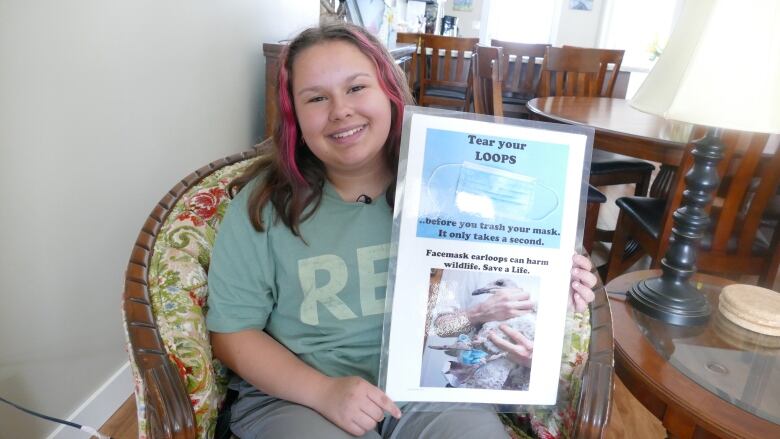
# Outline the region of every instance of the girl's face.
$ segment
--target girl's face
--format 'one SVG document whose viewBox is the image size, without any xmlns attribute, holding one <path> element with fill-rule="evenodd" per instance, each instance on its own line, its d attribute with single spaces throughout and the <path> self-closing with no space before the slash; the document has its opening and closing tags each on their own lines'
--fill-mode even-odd
<svg viewBox="0 0 780 439">
<path fill-rule="evenodd" d="M 300 52 L 292 63 L 292 89 L 296 115 L 304 140 L 313 153 L 323 162 L 328 173 L 350 174 L 387 173 L 382 151 L 390 130 L 392 111 L 390 101 L 381 88 L 373 62 L 352 44 L 344 41 L 329 41 L 312 46 Z"/>
</svg>

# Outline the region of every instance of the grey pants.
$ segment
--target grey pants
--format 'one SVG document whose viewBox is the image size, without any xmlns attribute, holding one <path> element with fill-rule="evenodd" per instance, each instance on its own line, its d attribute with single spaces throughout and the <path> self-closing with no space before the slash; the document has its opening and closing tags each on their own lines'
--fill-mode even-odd
<svg viewBox="0 0 780 439">
<path fill-rule="evenodd" d="M 390 438 L 388 439 L 457 438 L 482 439 L 509 438 L 493 407 L 489 405 L 473 404 L 409 403 L 402 408 L 403 414 L 400 420 L 387 416 L 377 431 L 371 431 L 361 437 L 369 439 Z M 289 439 L 306 438 L 329 439 L 345 439 L 353 437 L 310 408 L 269 396 L 254 389 L 249 392 L 243 392 L 231 409 L 231 431 L 241 439 Z"/>
</svg>

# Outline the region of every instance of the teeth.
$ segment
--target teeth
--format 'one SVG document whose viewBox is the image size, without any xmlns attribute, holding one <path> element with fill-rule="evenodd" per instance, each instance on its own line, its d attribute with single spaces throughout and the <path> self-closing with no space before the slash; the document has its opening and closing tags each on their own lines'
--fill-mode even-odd
<svg viewBox="0 0 780 439">
<path fill-rule="evenodd" d="M 362 130 L 363 129 L 362 125 L 361 127 L 358 127 L 351 130 L 336 134 L 333 135 L 334 138 L 344 138 L 352 135 Z"/>
</svg>

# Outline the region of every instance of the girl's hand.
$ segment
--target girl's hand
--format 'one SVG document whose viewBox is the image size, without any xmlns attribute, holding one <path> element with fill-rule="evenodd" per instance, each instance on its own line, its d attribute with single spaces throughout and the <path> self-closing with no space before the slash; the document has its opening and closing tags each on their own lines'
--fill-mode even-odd
<svg viewBox="0 0 780 439">
<path fill-rule="evenodd" d="M 576 254 L 573 257 L 570 296 L 569 305 L 577 312 L 582 312 L 586 310 L 589 303 L 595 299 L 595 294 L 592 289 L 597 284 L 597 277 L 591 272 L 592 266 L 590 259 L 582 255 Z"/>
<path fill-rule="evenodd" d="M 386 412 L 397 418 L 401 417 L 401 412 L 394 402 L 381 390 L 360 377 L 351 376 L 338 378 L 329 378 L 326 386 L 319 389 L 320 395 L 312 408 L 339 427 L 354 436 L 361 436 L 376 427 L 377 423 L 383 420 Z"/>
<path fill-rule="evenodd" d="M 511 341 L 508 341 L 491 332 L 488 337 L 498 348 L 507 353 L 507 358 L 519 365 L 523 366 L 530 367 L 532 360 L 534 343 L 519 332 L 504 324 L 502 324 L 498 327 L 508 336 Z"/>
</svg>

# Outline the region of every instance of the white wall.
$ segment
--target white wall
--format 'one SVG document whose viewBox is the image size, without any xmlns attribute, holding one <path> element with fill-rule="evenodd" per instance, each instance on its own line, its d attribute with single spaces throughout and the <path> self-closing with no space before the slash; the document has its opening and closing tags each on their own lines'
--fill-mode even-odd
<svg viewBox="0 0 780 439">
<path fill-rule="evenodd" d="M 558 9 L 560 13 L 554 31 L 553 44 L 557 46 L 565 45 L 572 45 L 588 47 L 597 47 L 604 11 L 605 0 L 594 0 L 592 11 L 569 10 L 569 0 L 556 0 L 559 2 Z M 472 12 L 453 11 L 454 2 L 450 0 L 443 4 L 444 8 L 444 15 L 453 15 L 459 17 L 459 36 L 466 37 L 480 37 L 480 29 L 475 29 L 475 24 L 484 27 L 482 9 L 489 8 L 491 0 L 474 0 L 474 7 Z M 406 0 L 396 0 L 396 14 L 402 18 L 406 7 Z M 518 25 L 522 27 L 522 19 L 518 19 Z"/>
<path fill-rule="evenodd" d="M 569 0 L 560 0 L 560 15 L 557 27 L 557 32 L 552 44 L 556 46 L 570 45 L 586 47 L 598 47 L 598 40 L 603 14 L 605 0 L 597 0 L 593 1 L 593 9 L 590 11 L 574 10 L 569 8 Z"/>
<path fill-rule="evenodd" d="M 571 45 L 590 47 L 598 47 L 599 34 L 603 16 L 605 0 L 597 0 L 593 2 L 593 10 L 587 11 L 573 10 L 569 8 L 569 0 L 556 0 L 560 3 L 558 7 L 559 14 L 557 22 L 554 24 L 552 44 L 556 46 Z M 450 0 L 444 4 L 444 14 L 457 16 L 459 20 L 459 36 L 466 37 L 481 37 L 480 29 L 475 29 L 475 24 L 484 28 L 482 10 L 490 7 L 491 0 L 474 0 L 474 8 L 472 12 L 453 11 L 454 2 Z M 518 17 L 518 26 L 523 26 L 523 18 Z"/>
<path fill-rule="evenodd" d="M 0 395 L 32 408 L 64 419 L 126 362 L 120 307 L 124 271 L 135 236 L 152 207 L 181 177 L 212 160 L 249 147 L 262 138 L 264 85 L 262 43 L 283 39 L 318 20 L 319 6 L 317 0 L 233 0 L 226 2 L 211 0 L 3 0 L 0 4 L 0 299 Z M 0 404 L 0 438 L 42 438 L 57 427 Z"/>
</svg>

